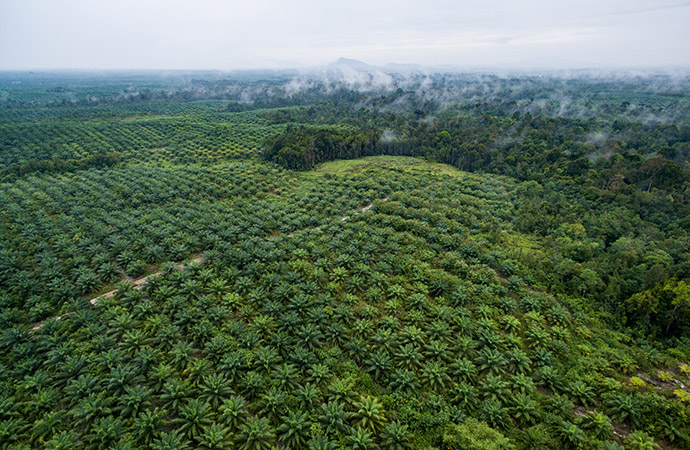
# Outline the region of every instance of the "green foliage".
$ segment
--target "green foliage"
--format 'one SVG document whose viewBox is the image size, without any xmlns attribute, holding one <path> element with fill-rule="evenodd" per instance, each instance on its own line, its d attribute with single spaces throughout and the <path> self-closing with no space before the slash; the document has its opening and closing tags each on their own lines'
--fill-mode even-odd
<svg viewBox="0 0 690 450">
<path fill-rule="evenodd" d="M 461 424 L 454 424 L 448 425 L 444 431 L 442 438 L 444 448 L 462 450 L 507 450 L 513 448 L 508 438 L 503 435 L 498 431 L 490 427 L 485 423 L 472 418 L 468 418 Z"/>
<path fill-rule="evenodd" d="M 666 335 L 674 334 L 690 325 L 690 288 L 684 280 L 670 279 L 658 284 L 651 289 L 636 293 L 626 300 L 626 308 L 642 323 L 653 329 L 649 332 Z"/>
<path fill-rule="evenodd" d="M 653 438 L 646 433 L 641 431 L 636 432 L 632 433 L 626 437 L 625 442 L 628 449 L 635 450 L 655 450 L 659 448 L 658 444 L 655 443 Z"/>
</svg>

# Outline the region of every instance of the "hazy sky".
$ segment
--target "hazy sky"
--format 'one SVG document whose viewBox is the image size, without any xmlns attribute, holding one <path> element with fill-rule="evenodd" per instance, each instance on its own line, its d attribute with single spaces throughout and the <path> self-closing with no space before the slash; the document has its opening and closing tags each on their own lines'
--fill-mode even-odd
<svg viewBox="0 0 690 450">
<path fill-rule="evenodd" d="M 690 66 L 690 1 L 642 0 L 357 0 L 350 1 L 324 0 L 0 0 L 0 69 L 53 68 L 106 68 L 221 69 L 276 67 L 326 64 L 342 57 L 359 59 L 377 65 L 390 62 L 464 66 L 535 68 L 581 68 Z"/>
</svg>

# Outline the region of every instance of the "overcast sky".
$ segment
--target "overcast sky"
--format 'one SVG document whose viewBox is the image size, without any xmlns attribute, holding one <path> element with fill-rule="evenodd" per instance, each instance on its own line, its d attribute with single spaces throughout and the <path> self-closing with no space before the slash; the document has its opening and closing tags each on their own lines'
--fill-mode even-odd
<svg viewBox="0 0 690 450">
<path fill-rule="evenodd" d="M 351 0 L 280 0 L 0 0 L 0 69 L 57 68 L 228 69 L 290 67 L 327 64 L 341 57 L 353 58 L 377 65 L 393 62 L 492 68 L 590 68 L 690 66 L 690 1 L 656 0 Z"/>
</svg>

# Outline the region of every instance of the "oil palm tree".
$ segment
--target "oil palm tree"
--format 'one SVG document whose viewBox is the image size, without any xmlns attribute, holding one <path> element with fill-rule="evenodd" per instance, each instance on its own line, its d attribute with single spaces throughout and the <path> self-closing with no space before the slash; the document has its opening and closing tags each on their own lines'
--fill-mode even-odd
<svg viewBox="0 0 690 450">
<path fill-rule="evenodd" d="M 479 356 L 475 362 L 480 371 L 487 371 L 492 374 L 502 373 L 506 365 L 506 360 L 499 350 L 486 347 L 480 351 Z"/>
<path fill-rule="evenodd" d="M 621 422 L 627 421 L 634 427 L 638 426 L 641 418 L 642 409 L 640 400 L 632 395 L 616 392 L 605 402 L 608 408 L 607 413 Z"/>
<path fill-rule="evenodd" d="M 396 369 L 391 376 L 391 380 L 389 384 L 390 388 L 395 391 L 406 392 L 413 392 L 419 389 L 419 383 L 416 376 L 412 371 L 405 369 Z"/>
<path fill-rule="evenodd" d="M 100 417 L 109 416 L 112 412 L 111 406 L 112 402 L 103 392 L 96 393 L 92 393 L 87 397 L 83 399 L 72 409 L 73 423 L 77 426 L 87 426 L 92 424 Z"/>
<path fill-rule="evenodd" d="M 346 378 L 335 378 L 331 383 L 329 387 L 329 400 L 349 403 L 353 403 L 356 398 L 356 396 L 352 379 L 350 377 Z"/>
<path fill-rule="evenodd" d="M 292 364 L 283 363 L 274 369 L 271 376 L 277 386 L 282 389 L 289 390 L 293 389 L 296 384 L 296 381 L 298 377 L 298 372 L 295 366 Z"/>
<path fill-rule="evenodd" d="M 268 450 L 272 448 L 276 437 L 275 432 L 266 418 L 260 417 L 250 417 L 240 428 L 239 432 L 235 438 L 240 450 Z"/>
<path fill-rule="evenodd" d="M 472 384 L 466 383 L 460 383 L 454 387 L 451 393 L 451 400 L 453 404 L 458 406 L 466 411 L 474 411 L 479 402 L 476 388 Z"/>
<path fill-rule="evenodd" d="M 134 421 L 134 431 L 136 442 L 143 446 L 151 444 L 156 432 L 162 426 L 165 413 L 157 408 L 153 410 L 149 409 L 140 412 Z"/>
<path fill-rule="evenodd" d="M 228 425 L 231 431 L 238 429 L 240 425 L 244 423 L 249 414 L 247 402 L 243 396 L 239 395 L 231 395 L 223 404 L 221 407 L 221 415 L 226 424 Z"/>
<path fill-rule="evenodd" d="M 593 411 L 585 415 L 583 427 L 591 433 L 597 438 L 603 440 L 610 438 L 613 434 L 613 429 L 610 418 L 601 412 Z"/>
<path fill-rule="evenodd" d="M 135 385 L 125 387 L 125 392 L 119 399 L 120 406 L 118 407 L 121 416 L 125 418 L 134 417 L 138 415 L 140 411 L 144 410 L 151 406 L 150 400 L 152 393 L 151 389 L 140 385 Z"/>
<path fill-rule="evenodd" d="M 344 408 L 343 403 L 336 401 L 331 401 L 322 404 L 318 420 L 325 429 L 326 432 L 330 435 L 338 436 L 345 432 L 348 428 L 348 421 L 351 415 Z"/>
<path fill-rule="evenodd" d="M 121 420 L 112 416 L 107 416 L 96 422 L 87 435 L 85 439 L 89 442 L 88 449 L 103 450 L 112 448 L 113 444 L 120 439 L 124 431 Z"/>
<path fill-rule="evenodd" d="M 536 402 L 529 395 L 522 393 L 517 393 L 512 400 L 512 405 L 509 409 L 512 416 L 521 424 L 525 424 L 534 423 L 539 416 Z"/>
<path fill-rule="evenodd" d="M 476 377 L 477 373 L 477 368 L 471 360 L 465 358 L 461 358 L 450 366 L 450 371 L 454 378 L 464 382 L 473 382 Z"/>
<path fill-rule="evenodd" d="M 556 433 L 559 437 L 562 443 L 566 445 L 569 448 L 579 448 L 585 439 L 585 435 L 583 431 L 576 425 L 570 422 L 566 421 L 562 421 L 556 428 Z"/>
<path fill-rule="evenodd" d="M 189 395 L 192 389 L 186 381 L 176 377 L 174 377 L 164 384 L 160 397 L 165 408 L 172 412 L 177 410 L 182 406 L 183 402 Z"/>
<path fill-rule="evenodd" d="M 210 404 L 200 399 L 192 399 L 180 409 L 180 416 L 172 422 L 180 427 L 177 429 L 186 436 L 190 438 L 196 438 L 204 432 L 206 428 L 213 422 L 213 411 Z"/>
<path fill-rule="evenodd" d="M 443 390 L 447 384 L 451 382 L 450 376 L 447 373 L 447 369 L 445 365 L 437 361 L 431 361 L 424 365 L 421 376 L 421 382 L 434 390 Z"/>
<path fill-rule="evenodd" d="M 311 424 L 306 414 L 300 411 L 288 410 L 287 414 L 281 418 L 281 424 L 277 429 L 279 441 L 290 448 L 294 448 L 298 449 L 303 448 L 308 438 Z"/>
<path fill-rule="evenodd" d="M 431 340 L 424 348 L 424 353 L 425 357 L 436 360 L 440 362 L 446 362 L 449 358 L 449 352 L 447 344 L 441 341 L 437 340 Z"/>
<path fill-rule="evenodd" d="M 517 348 L 507 351 L 506 354 L 507 363 L 506 368 L 512 373 L 529 373 L 530 369 L 531 361 L 525 352 Z"/>
<path fill-rule="evenodd" d="M 325 380 L 329 378 L 330 374 L 330 370 L 326 364 L 319 363 L 312 366 L 309 370 L 309 380 L 317 385 L 321 384 Z"/>
<path fill-rule="evenodd" d="M 209 403 L 214 408 L 218 408 L 219 405 L 233 393 L 229 380 L 222 374 L 211 373 L 203 378 L 200 388 L 201 388 L 201 392 L 199 398 Z"/>
<path fill-rule="evenodd" d="M 503 427 L 510 422 L 509 421 L 508 409 L 499 402 L 492 398 L 489 398 L 482 403 L 479 411 L 479 415 L 482 420 L 495 427 Z"/>
<path fill-rule="evenodd" d="M 556 391 L 560 385 L 560 377 L 557 371 L 550 365 L 546 365 L 542 367 L 535 373 L 535 377 L 539 384 L 543 386 L 547 386 L 554 391 Z"/>
<path fill-rule="evenodd" d="M 60 412 L 54 411 L 44 413 L 42 417 L 34 423 L 31 439 L 34 443 L 39 442 L 44 442 L 52 437 L 57 430 L 61 428 L 62 424 L 62 420 Z"/>
<path fill-rule="evenodd" d="M 628 449 L 633 450 L 655 450 L 659 449 L 659 445 L 655 442 L 653 438 L 646 433 L 642 431 L 637 431 L 632 433 L 625 438 L 625 443 Z"/>
<path fill-rule="evenodd" d="M 175 430 L 170 432 L 162 432 L 158 438 L 154 440 L 154 441 L 151 445 L 151 450 L 186 450 L 190 448 L 189 443 L 178 430 Z"/>
<path fill-rule="evenodd" d="M 522 373 L 518 373 L 517 375 L 513 377 L 510 381 L 510 386 L 513 391 L 524 393 L 529 395 L 533 392 L 535 388 L 534 383 L 532 378 Z"/>
<path fill-rule="evenodd" d="M 349 448 L 353 450 L 371 450 L 375 448 L 375 443 L 372 434 L 368 430 L 360 428 L 355 428 L 350 431 L 350 433 L 346 436 L 345 440 Z"/>
<path fill-rule="evenodd" d="M 262 395 L 259 403 L 260 411 L 269 418 L 272 423 L 276 423 L 282 414 L 288 399 L 287 394 L 282 390 L 274 386 Z"/>
<path fill-rule="evenodd" d="M 378 380 L 383 379 L 387 377 L 391 367 L 390 358 L 387 354 L 381 351 L 375 351 L 371 356 L 365 363 L 368 371 L 373 374 L 374 378 Z"/>
<path fill-rule="evenodd" d="M 595 392 L 593 388 L 588 385 L 582 380 L 576 380 L 571 382 L 569 386 L 568 392 L 586 408 L 589 404 L 594 401 Z"/>
<path fill-rule="evenodd" d="M 77 436 L 74 431 L 62 431 L 56 434 L 44 444 L 44 449 L 49 450 L 74 450 L 80 447 Z"/>
<path fill-rule="evenodd" d="M 510 391 L 508 383 L 499 376 L 487 375 L 482 382 L 480 389 L 485 398 L 493 399 L 501 403 L 505 403 L 509 396 Z"/>
<path fill-rule="evenodd" d="M 386 450 L 407 450 L 413 448 L 411 441 L 412 436 L 407 425 L 403 425 L 396 421 L 387 424 L 384 428 L 381 435 L 381 443 Z"/>
<path fill-rule="evenodd" d="M 336 450 L 336 444 L 332 441 L 325 435 L 318 435 L 310 440 L 308 443 L 308 450 Z"/>
<path fill-rule="evenodd" d="M 384 408 L 377 398 L 367 395 L 362 397 L 353 405 L 355 412 L 352 416 L 352 418 L 357 426 L 365 429 L 375 434 L 381 429 L 386 421 Z"/>
<path fill-rule="evenodd" d="M 422 363 L 422 357 L 421 353 L 415 345 L 407 344 L 400 347 L 398 351 L 395 355 L 395 361 L 397 366 L 402 368 L 411 370 L 421 367 Z"/>
<path fill-rule="evenodd" d="M 229 434 L 229 430 L 219 423 L 214 423 L 204 429 L 197 439 L 199 449 L 204 450 L 226 450 L 231 448 L 231 442 L 228 438 Z"/>
<path fill-rule="evenodd" d="M 318 387 L 311 383 L 308 382 L 303 385 L 298 385 L 295 391 L 295 397 L 299 403 L 302 408 L 309 410 L 319 401 L 321 396 L 320 391 Z"/>
</svg>

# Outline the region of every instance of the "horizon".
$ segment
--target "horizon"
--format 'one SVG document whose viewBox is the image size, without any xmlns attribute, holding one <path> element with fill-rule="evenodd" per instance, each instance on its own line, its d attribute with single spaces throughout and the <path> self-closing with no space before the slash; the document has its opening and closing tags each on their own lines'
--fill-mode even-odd
<svg viewBox="0 0 690 450">
<path fill-rule="evenodd" d="M 612 66 L 602 67 L 586 66 L 564 67 L 516 67 L 483 65 L 468 66 L 447 64 L 441 65 L 426 65 L 415 63 L 400 63 L 392 61 L 379 65 L 370 64 L 362 59 L 341 57 L 329 63 L 309 66 L 281 67 L 263 66 L 235 68 L 204 68 L 128 67 L 33 67 L 6 69 L 0 67 L 0 73 L 49 74 L 130 74 L 167 74 L 204 73 L 225 74 L 259 72 L 266 72 L 281 74 L 307 75 L 342 69 L 361 71 L 378 71 L 386 73 L 399 73 L 431 75 L 446 74 L 480 74 L 504 76 L 516 75 L 523 76 L 535 75 L 566 76 L 571 74 L 589 76 L 625 75 L 634 76 L 666 75 L 671 76 L 690 76 L 690 65 L 628 66 Z M 346 63 L 342 64 L 344 60 L 349 62 L 366 65 L 364 69 Z"/>
</svg>

